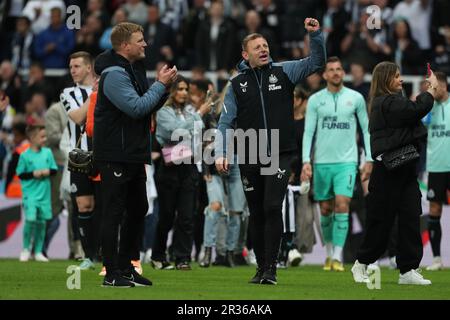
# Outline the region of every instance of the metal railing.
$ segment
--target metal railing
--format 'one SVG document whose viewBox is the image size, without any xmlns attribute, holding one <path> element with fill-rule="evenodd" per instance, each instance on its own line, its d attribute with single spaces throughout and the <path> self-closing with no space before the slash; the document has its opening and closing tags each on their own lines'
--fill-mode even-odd
<svg viewBox="0 0 450 320">
<path fill-rule="evenodd" d="M 412 94 L 416 94 L 420 92 L 420 82 L 425 78 L 421 76 L 402 75 L 403 83 L 412 85 Z M 69 74 L 69 69 L 45 69 L 45 76 L 50 77 L 61 77 L 65 76 Z M 219 77 L 217 73 L 209 71 L 205 73 L 206 77 L 212 81 L 217 87 L 218 85 Z M 147 78 L 152 79 L 156 79 L 156 71 L 147 71 Z M 190 78 L 192 74 L 191 71 L 178 71 L 183 77 Z M 22 76 L 28 76 L 29 70 L 27 69 L 22 69 L 18 72 Z M 365 82 L 370 83 L 372 78 L 371 74 L 367 74 L 363 77 Z M 344 78 L 344 82 L 352 82 L 352 76 L 347 74 Z M 450 76 L 449 81 L 450 83 Z"/>
</svg>

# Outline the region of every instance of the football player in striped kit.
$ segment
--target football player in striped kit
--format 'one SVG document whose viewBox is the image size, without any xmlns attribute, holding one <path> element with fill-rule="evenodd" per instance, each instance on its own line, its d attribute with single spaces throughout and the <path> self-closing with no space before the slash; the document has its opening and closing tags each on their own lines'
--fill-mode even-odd
<svg viewBox="0 0 450 320">
<path fill-rule="evenodd" d="M 70 137 L 71 149 L 77 147 L 77 143 L 81 135 L 81 141 L 78 147 L 83 150 L 92 150 L 92 140 L 85 135 L 83 126 L 86 120 L 87 110 L 89 102 L 89 98 L 95 81 L 95 76 L 93 70 L 93 59 L 89 53 L 81 51 L 73 53 L 70 57 L 69 68 L 75 86 L 69 87 L 64 89 L 60 96 L 60 100 L 68 115 L 69 119 L 68 126 Z M 98 234 L 94 225 L 95 191 L 96 187 L 94 182 L 86 175 L 81 173 L 70 172 L 70 184 L 74 215 L 75 222 L 78 227 L 82 246 L 85 253 L 85 258 L 80 265 L 81 270 L 93 269 L 98 245 Z"/>
</svg>

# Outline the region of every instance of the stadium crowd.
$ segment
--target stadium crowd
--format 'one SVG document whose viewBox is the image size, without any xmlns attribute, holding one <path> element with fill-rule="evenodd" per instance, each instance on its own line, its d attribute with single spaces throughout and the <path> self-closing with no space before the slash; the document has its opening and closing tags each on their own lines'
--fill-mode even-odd
<svg viewBox="0 0 450 320">
<path fill-rule="evenodd" d="M 81 269 L 92 269 L 101 259 L 101 203 L 98 189 L 100 184 L 95 178 L 80 178 L 67 170 L 67 153 L 78 145 L 85 150 L 91 150 L 92 131 L 89 127 L 89 114 L 94 112 L 99 73 L 93 62 L 105 51 L 113 48 L 111 36 L 114 27 L 123 22 L 131 22 L 142 26 L 146 46 L 142 70 L 161 72 L 166 64 L 190 72 L 190 79 L 180 77 L 171 85 L 167 102 L 151 119 L 152 145 L 152 165 L 146 165 L 148 212 L 140 230 L 141 242 L 131 260 L 138 273 L 142 273 L 142 265 L 150 263 L 156 269 L 190 270 L 192 261 L 198 262 L 201 267 L 256 264 L 249 228 L 249 212 L 238 167 L 234 165 L 227 176 L 220 175 L 214 166 L 204 164 L 167 166 L 163 148 L 170 144 L 171 133 L 180 127 L 194 132 L 194 121 L 203 121 L 203 130 L 217 128 L 229 80 L 241 58 L 241 43 L 248 34 L 259 33 L 270 43 L 270 56 L 277 61 L 297 60 L 310 56 L 310 37 L 303 26 L 306 17 L 316 17 L 320 23 L 327 56 L 340 58 L 328 60 L 321 71 L 311 74 L 292 92 L 296 138 L 298 149 L 283 206 L 284 231 L 278 259 L 278 267 L 298 266 L 304 253 L 310 253 L 317 240 L 314 231 L 314 221 L 322 226 L 322 243 L 328 247 L 324 270 L 344 271 L 342 262 L 353 262 L 361 239 L 350 232 L 354 211 L 363 225 L 365 220 L 365 197 L 368 193 L 365 161 L 373 161 L 367 149 L 367 108 L 370 87 L 363 79 L 380 61 L 395 61 L 403 75 L 425 75 L 427 61 L 435 72 L 439 71 L 440 97 L 436 98 L 435 107 L 442 108 L 442 122 L 430 117 L 423 120 L 430 130 L 441 130 L 446 141 L 450 140 L 444 114 L 450 109 L 445 74 L 450 75 L 450 3 L 445 0 L 298 0 L 117 0 L 113 1 L 5 0 L 0 5 L 0 91 L 1 95 L 0 172 L 4 180 L 6 197 L 27 197 L 20 185 L 24 171 L 20 156 L 31 146 L 33 150 L 47 147 L 51 149 L 54 159 L 47 171 L 24 179 L 51 181 L 51 216 L 45 217 L 46 227 L 41 226 L 41 219 L 34 227 L 28 226 L 25 244 L 20 259 L 26 261 L 32 257 L 39 261 L 48 261 L 47 250 L 59 226 L 59 215 L 64 211 L 69 212 L 68 241 L 71 259 L 81 260 Z M 337 209 L 320 205 L 320 219 L 315 203 L 329 198 L 299 191 L 303 163 L 307 157 L 312 139 L 307 109 L 322 91 L 332 86 L 331 74 L 337 73 L 342 81 L 344 72 L 352 74 L 352 82 L 344 85 L 351 100 L 360 102 L 357 108 L 359 127 L 354 142 L 361 174 L 357 171 L 347 203 Z M 429 198 L 433 203 L 428 221 L 435 259 L 430 270 L 442 269 L 440 246 L 441 231 L 439 220 L 446 197 L 433 198 L 429 193 Z M 426 182 L 425 170 L 448 174 L 436 183 L 445 192 L 450 186 L 449 162 L 425 166 L 425 146 L 419 171 Z M 76 30 L 66 27 L 71 15 L 65 10 L 72 5 L 81 7 L 81 28 Z M 373 29 L 368 27 L 372 18 L 366 9 L 370 4 L 380 7 L 380 27 Z M 387 255 L 395 269 L 396 234 L 394 229 Z M 219 80 L 216 84 L 206 77 L 207 72 L 215 72 Z M 53 76 L 52 70 L 70 69 L 68 74 Z M 343 235 L 332 235 L 332 230 L 347 229 Z M 170 230 L 172 235 L 171 246 L 165 248 Z M 436 152 L 441 154 L 450 143 L 446 142 Z M 212 148 L 209 141 L 200 148 Z M 316 139 L 315 152 L 321 148 Z M 34 244 L 29 237 L 35 231 Z M 45 127 L 46 137 L 39 136 Z"/>
</svg>

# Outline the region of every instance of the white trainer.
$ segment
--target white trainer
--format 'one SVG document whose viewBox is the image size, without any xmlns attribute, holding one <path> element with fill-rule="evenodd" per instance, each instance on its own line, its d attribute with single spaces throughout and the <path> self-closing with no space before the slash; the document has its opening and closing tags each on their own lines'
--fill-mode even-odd
<svg viewBox="0 0 450 320">
<path fill-rule="evenodd" d="M 144 264 L 149 263 L 151 262 L 152 249 L 149 249 L 145 252 L 144 259 L 142 260 Z"/>
<path fill-rule="evenodd" d="M 30 257 L 30 251 L 26 249 L 25 249 L 21 251 L 19 261 L 24 262 L 25 262 L 29 261 Z"/>
<path fill-rule="evenodd" d="M 294 266 L 294 267 L 299 265 L 303 259 L 303 257 L 301 253 L 295 248 L 291 250 L 290 250 L 288 254 L 288 266 Z"/>
<path fill-rule="evenodd" d="M 359 262 L 357 259 L 351 269 L 352 275 L 353 273 L 353 278 L 356 283 L 368 283 L 370 282 L 366 269 L 366 265 L 364 264 L 359 263 Z"/>
<path fill-rule="evenodd" d="M 413 269 L 408 272 L 404 274 L 400 274 L 398 284 L 422 285 L 431 285 L 431 281 L 427 279 L 424 279 L 422 275 L 421 276 L 420 271 L 419 269 L 415 270 Z"/>
<path fill-rule="evenodd" d="M 247 257 L 246 261 L 247 259 L 248 264 L 253 265 L 257 265 L 256 257 L 253 249 L 252 249 L 250 250 L 249 250 L 246 259 Z"/>
<path fill-rule="evenodd" d="M 39 253 L 35 255 L 35 260 L 39 262 L 49 262 L 49 259 L 45 257 L 42 253 Z"/>
<path fill-rule="evenodd" d="M 395 256 L 390 258 L 389 259 L 389 269 L 393 270 L 397 269 L 396 257 Z"/>
<path fill-rule="evenodd" d="M 367 271 L 370 272 L 375 272 L 380 270 L 379 262 L 378 260 L 373 263 L 368 265 L 367 267 Z"/>
<path fill-rule="evenodd" d="M 443 265 L 441 257 L 437 256 L 439 257 L 434 257 L 433 260 L 432 264 L 425 269 L 428 271 L 435 271 L 442 270 L 444 266 Z"/>
</svg>

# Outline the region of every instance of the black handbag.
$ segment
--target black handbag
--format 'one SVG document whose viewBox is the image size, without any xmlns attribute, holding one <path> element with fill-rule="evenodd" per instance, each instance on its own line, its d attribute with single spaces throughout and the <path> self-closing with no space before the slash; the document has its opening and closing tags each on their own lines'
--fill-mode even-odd
<svg viewBox="0 0 450 320">
<path fill-rule="evenodd" d="M 385 166 L 388 170 L 393 170 L 400 167 L 405 165 L 419 158 L 420 156 L 417 150 L 414 145 L 410 144 L 404 146 L 392 151 L 386 152 L 382 155 L 382 161 Z"/>
<path fill-rule="evenodd" d="M 94 170 L 93 161 L 93 151 L 88 151 L 82 150 L 80 147 L 81 140 L 84 133 L 84 129 L 78 140 L 75 148 L 69 152 L 68 157 L 68 171 L 84 174 L 91 176 Z"/>
</svg>

